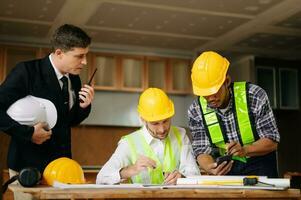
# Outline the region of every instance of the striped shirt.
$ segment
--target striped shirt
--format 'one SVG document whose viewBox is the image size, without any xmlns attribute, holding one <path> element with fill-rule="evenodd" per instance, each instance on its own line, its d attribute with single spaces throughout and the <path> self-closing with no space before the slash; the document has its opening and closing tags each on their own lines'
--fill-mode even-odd
<svg viewBox="0 0 301 200">
<path fill-rule="evenodd" d="M 258 86 L 253 84 L 249 84 L 248 93 L 249 100 L 250 106 L 250 113 L 253 115 L 255 123 L 255 127 L 259 137 L 262 138 L 268 138 L 276 142 L 280 143 L 280 136 L 277 127 L 275 119 L 270 105 L 268 97 L 266 93 L 263 89 Z M 188 110 L 189 126 L 192 136 L 192 146 L 196 157 L 200 154 L 209 154 L 213 153 L 213 148 L 210 143 L 210 141 L 206 133 L 205 125 L 203 122 L 202 115 L 198 98 L 193 101 Z M 236 125 L 234 117 L 233 100 L 233 93 L 230 89 L 231 98 L 228 107 L 223 112 L 219 109 L 214 109 L 216 113 L 220 116 L 221 120 L 226 132 L 229 141 L 235 141 L 239 142 L 239 137 L 237 132 Z"/>
</svg>

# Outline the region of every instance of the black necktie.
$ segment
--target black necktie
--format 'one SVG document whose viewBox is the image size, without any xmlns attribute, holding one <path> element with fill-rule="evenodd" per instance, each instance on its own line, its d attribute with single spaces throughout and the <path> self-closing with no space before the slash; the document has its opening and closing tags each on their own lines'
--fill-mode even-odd
<svg viewBox="0 0 301 200">
<path fill-rule="evenodd" d="M 64 102 L 64 109 L 65 113 L 68 113 L 69 111 L 69 97 L 68 82 L 68 78 L 65 76 L 64 76 L 60 79 L 63 83 L 62 89 L 62 93 Z"/>
</svg>

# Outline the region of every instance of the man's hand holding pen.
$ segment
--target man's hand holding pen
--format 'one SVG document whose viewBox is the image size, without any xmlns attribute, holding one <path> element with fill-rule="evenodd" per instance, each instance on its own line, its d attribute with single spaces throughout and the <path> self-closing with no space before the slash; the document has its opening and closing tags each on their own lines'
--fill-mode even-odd
<svg viewBox="0 0 301 200">
<path fill-rule="evenodd" d="M 163 172 L 164 178 L 164 184 L 169 185 L 175 185 L 177 183 L 177 179 L 183 177 L 181 173 L 177 170 L 175 170 L 171 172 Z"/>
<path fill-rule="evenodd" d="M 237 156 L 243 157 L 246 156 L 247 153 L 244 147 L 240 145 L 240 143 L 239 142 L 231 141 L 231 142 L 226 144 L 226 151 L 228 155 Z"/>
</svg>

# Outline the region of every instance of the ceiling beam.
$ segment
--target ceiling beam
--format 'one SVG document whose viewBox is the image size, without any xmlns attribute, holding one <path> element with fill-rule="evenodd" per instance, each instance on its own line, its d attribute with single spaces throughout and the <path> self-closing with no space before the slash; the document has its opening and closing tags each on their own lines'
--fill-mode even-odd
<svg viewBox="0 0 301 200">
<path fill-rule="evenodd" d="M 101 0 L 67 0 L 54 21 L 52 26 L 48 33 L 49 38 L 56 28 L 63 24 L 68 23 L 83 27 L 87 21 L 95 12 L 103 1 Z"/>
<path fill-rule="evenodd" d="M 241 54 L 250 54 L 259 56 L 272 57 L 282 58 L 293 59 L 300 58 L 301 56 L 301 52 L 299 51 L 290 51 L 278 49 L 266 49 L 250 47 L 244 47 L 238 46 L 240 47 L 232 47 L 227 49 L 227 52 L 237 52 Z"/>
<path fill-rule="evenodd" d="M 188 13 L 199 14 L 204 14 L 218 16 L 228 17 L 232 17 L 248 19 L 253 19 L 255 16 L 245 14 L 241 14 L 225 12 L 221 12 L 213 11 L 198 9 L 185 8 L 181 7 L 170 6 L 159 4 L 153 4 L 138 2 L 139 1 L 132 2 L 120 0 L 108 0 L 105 2 L 109 3 L 121 5 L 126 5 L 140 7 L 151 8 L 155 9 L 172 11 Z"/>
<path fill-rule="evenodd" d="M 290 28 L 285 28 L 277 26 L 263 26 L 258 28 L 258 31 L 262 33 L 268 33 L 272 34 L 281 35 L 294 36 L 301 37 L 301 31 L 300 29 Z"/>
<path fill-rule="evenodd" d="M 146 31 L 129 29 L 119 28 L 115 28 L 99 26 L 86 26 L 84 27 L 93 30 L 99 30 L 110 31 L 126 33 L 132 33 L 149 35 L 162 36 L 174 37 L 179 38 L 193 39 L 206 40 L 210 40 L 214 39 L 213 37 L 197 36 L 193 35 L 179 34 L 163 32 Z"/>
<path fill-rule="evenodd" d="M 234 45 L 240 41 L 257 32 L 261 31 L 263 27 L 272 25 L 295 14 L 300 11 L 300 0 L 287 0 L 282 2 L 271 8 L 265 12 L 259 15 L 255 18 L 238 27 L 227 33 L 195 49 L 196 52 L 204 51 L 212 49 L 215 50 L 222 50 L 227 49 Z"/>
</svg>

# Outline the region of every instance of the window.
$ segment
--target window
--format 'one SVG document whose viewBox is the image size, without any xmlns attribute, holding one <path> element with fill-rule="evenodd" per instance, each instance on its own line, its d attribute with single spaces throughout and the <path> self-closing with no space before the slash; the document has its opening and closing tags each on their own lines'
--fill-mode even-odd
<svg viewBox="0 0 301 200">
<path fill-rule="evenodd" d="M 279 76 L 280 96 L 280 108 L 283 109 L 299 109 L 299 102 L 298 75 L 298 71 L 295 69 L 288 69 L 280 68 L 279 71 Z"/>
<path fill-rule="evenodd" d="M 276 77 L 275 68 L 271 67 L 259 66 L 257 68 L 257 84 L 263 88 L 266 92 L 267 94 L 272 108 L 276 108 L 277 107 L 277 103 L 276 82 Z"/>
</svg>

